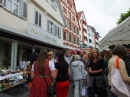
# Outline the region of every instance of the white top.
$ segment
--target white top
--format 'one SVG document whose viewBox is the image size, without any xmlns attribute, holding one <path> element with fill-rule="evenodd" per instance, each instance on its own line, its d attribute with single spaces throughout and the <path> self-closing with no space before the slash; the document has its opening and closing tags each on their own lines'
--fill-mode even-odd
<svg viewBox="0 0 130 97">
<path fill-rule="evenodd" d="M 49 67 L 51 71 L 54 70 L 56 70 L 54 63 L 54 59 L 50 61 L 49 62 Z M 31 72 L 32 71 L 34 71 L 34 65 L 35 61 L 32 66 Z"/>
<path fill-rule="evenodd" d="M 11 78 L 16 76 L 17 77 L 21 76 L 22 74 L 23 76 L 23 72 L 19 72 L 21 73 L 9 74 L 5 76 L 0 76 L 0 81 L 6 79 L 7 78 Z"/>
<path fill-rule="evenodd" d="M 26 65 L 26 61 L 20 61 L 20 68 L 21 68 L 25 69 Z"/>
</svg>

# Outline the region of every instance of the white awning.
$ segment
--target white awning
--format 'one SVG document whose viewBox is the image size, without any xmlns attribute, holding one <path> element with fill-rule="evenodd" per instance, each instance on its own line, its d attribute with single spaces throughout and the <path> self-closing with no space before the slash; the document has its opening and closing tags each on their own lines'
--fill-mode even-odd
<svg viewBox="0 0 130 97">
<path fill-rule="evenodd" d="M 121 23 L 113 29 L 109 31 L 107 35 L 99 42 L 99 46 L 102 47 L 103 46 L 107 46 L 121 44 L 130 44 L 130 17 L 129 17 Z"/>
</svg>

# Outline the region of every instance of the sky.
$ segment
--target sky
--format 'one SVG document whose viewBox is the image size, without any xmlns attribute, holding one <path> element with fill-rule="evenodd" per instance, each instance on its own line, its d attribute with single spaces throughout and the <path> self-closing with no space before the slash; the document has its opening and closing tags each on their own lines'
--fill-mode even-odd
<svg viewBox="0 0 130 97">
<path fill-rule="evenodd" d="M 100 40 L 112 29 L 118 25 L 116 23 L 120 17 L 121 12 L 122 13 L 126 13 L 129 10 L 130 6 L 130 0 L 75 0 L 75 1 L 77 12 L 82 11 L 84 11 L 87 23 L 87 24 L 92 26 L 97 30 L 95 31 L 99 32 L 101 37 Z"/>
</svg>

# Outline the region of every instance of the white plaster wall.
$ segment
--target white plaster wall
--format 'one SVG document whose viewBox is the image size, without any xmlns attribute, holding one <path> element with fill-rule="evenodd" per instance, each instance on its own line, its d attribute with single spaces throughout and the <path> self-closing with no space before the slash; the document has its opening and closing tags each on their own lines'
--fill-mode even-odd
<svg viewBox="0 0 130 97">
<path fill-rule="evenodd" d="M 49 13 L 50 15 L 61 23 L 64 24 L 62 17 L 61 17 L 59 9 L 57 9 L 57 11 L 54 10 L 50 4 L 50 1 L 51 0 L 49 0 L 45 1 L 47 0 L 31 0 L 35 2 L 36 2 L 38 6 L 42 8 L 43 10 L 47 11 L 48 15 Z M 48 3 L 47 1 L 49 1 Z"/>
<path fill-rule="evenodd" d="M 40 12 L 42 16 L 42 27 L 40 27 L 46 31 L 46 27 L 47 29 L 46 24 L 47 24 L 46 21 L 48 18 L 53 21 L 53 23 L 57 24 L 60 28 L 61 26 L 61 38 L 56 37 L 58 38 L 58 43 L 59 45 L 63 45 L 63 27 L 64 23 L 59 11 L 58 6 L 57 8 L 58 10 L 56 11 L 52 8 L 50 4 L 45 0 L 24 0 L 28 5 L 28 19 L 26 20 L 23 19 L 18 16 L 17 16 L 3 8 L 3 7 L 0 6 L 0 25 L 3 25 L 8 27 L 22 32 L 23 33 L 27 33 L 28 29 L 28 23 L 34 24 L 34 10 L 36 10 Z M 34 1 L 38 3 L 37 5 L 33 2 L 31 1 Z M 48 12 L 48 13 L 46 16 L 45 10 Z M 44 10 L 42 9 L 46 9 Z"/>
</svg>

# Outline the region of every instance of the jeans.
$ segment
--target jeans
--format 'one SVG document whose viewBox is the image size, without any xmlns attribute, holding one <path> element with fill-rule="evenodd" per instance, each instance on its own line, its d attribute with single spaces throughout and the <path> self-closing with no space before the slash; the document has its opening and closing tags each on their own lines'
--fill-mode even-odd
<svg viewBox="0 0 130 97">
<path fill-rule="evenodd" d="M 74 81 L 75 88 L 74 89 L 74 97 L 80 97 L 81 95 L 82 88 L 83 84 L 83 80 L 77 80 L 79 81 Z"/>
</svg>

